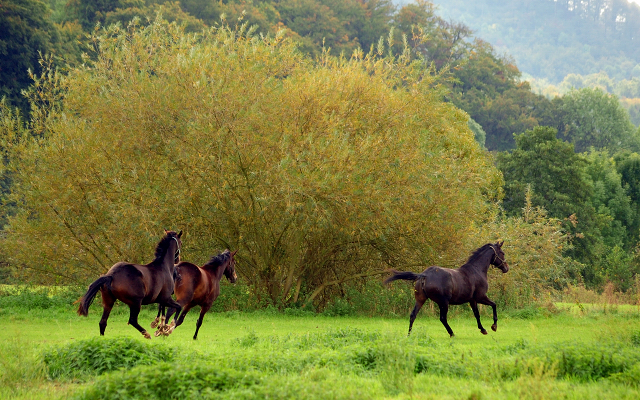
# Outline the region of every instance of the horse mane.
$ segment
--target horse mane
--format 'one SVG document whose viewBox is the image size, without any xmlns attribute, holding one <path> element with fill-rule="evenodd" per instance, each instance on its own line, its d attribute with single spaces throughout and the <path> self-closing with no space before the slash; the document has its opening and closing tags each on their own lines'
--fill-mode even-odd
<svg viewBox="0 0 640 400">
<path fill-rule="evenodd" d="M 160 241 L 157 246 L 155 252 L 155 261 L 161 260 L 165 255 L 168 249 L 170 244 L 174 237 L 177 237 L 177 232 L 169 231 Z"/>
<path fill-rule="evenodd" d="M 487 249 L 491 247 L 491 243 L 488 243 L 475 250 L 470 256 L 466 262 L 465 265 L 470 265 L 475 263 Z"/>
<path fill-rule="evenodd" d="M 226 262 L 230 255 L 231 254 L 229 250 L 225 250 L 217 255 L 211 257 L 211 258 L 208 262 L 204 264 L 204 266 L 213 267 L 217 267 L 221 265 L 225 262 Z"/>
</svg>

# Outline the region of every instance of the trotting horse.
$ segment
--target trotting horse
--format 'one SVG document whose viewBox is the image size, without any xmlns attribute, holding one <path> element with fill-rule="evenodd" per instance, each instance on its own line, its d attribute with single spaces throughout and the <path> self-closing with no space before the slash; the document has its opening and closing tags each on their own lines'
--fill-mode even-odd
<svg viewBox="0 0 640 400">
<path fill-rule="evenodd" d="M 509 267 L 505 261 L 505 257 L 501 247 L 504 242 L 488 243 L 474 251 L 465 264 L 459 268 L 455 269 L 442 268 L 437 266 L 431 266 L 421 273 L 393 271 L 394 275 L 386 279 L 385 284 L 397 280 L 406 280 L 415 281 L 415 288 L 414 293 L 416 301 L 415 306 L 410 316 L 410 323 L 408 335 L 410 335 L 413 323 L 419 311 L 427 299 L 432 299 L 440 308 L 440 320 L 452 338 L 454 334 L 447 321 L 448 306 L 469 303 L 472 309 L 479 328 L 482 334 L 487 334 L 481 323 L 477 303 L 489 305 L 493 308 L 493 323 L 491 327 L 493 331 L 497 331 L 497 316 L 496 303 L 490 300 L 486 294 L 488 289 L 487 272 L 490 265 L 494 265 L 504 273 L 508 272 Z"/>
<path fill-rule="evenodd" d="M 202 268 L 188 262 L 181 262 L 176 266 L 177 274 L 175 289 L 176 301 L 183 307 L 181 312 L 171 307 L 167 313 L 166 321 L 169 321 L 173 313 L 176 312 L 174 319 L 166 328 L 162 328 L 162 321 L 156 335 L 163 334 L 168 335 L 177 327 L 181 325 L 190 309 L 196 306 L 202 307 L 196 325 L 196 330 L 192 339 L 196 340 L 205 315 L 220 294 L 220 281 L 223 275 L 233 284 L 237 280 L 234 257 L 238 250 L 232 252 L 227 250 L 211 258 Z M 158 317 L 152 324 L 152 328 L 158 324 Z"/>
<path fill-rule="evenodd" d="M 150 336 L 143 327 L 138 324 L 138 315 L 143 304 L 158 303 L 163 306 L 181 308 L 180 304 L 174 301 L 171 296 L 174 289 L 174 263 L 179 261 L 182 231 L 178 233 L 165 230 L 165 235 L 158 244 L 155 253 L 155 258 L 150 264 L 142 265 L 120 262 L 112 266 L 107 273 L 99 278 L 89 286 L 88 290 L 79 301 L 78 315 L 88 316 L 88 309 L 99 290 L 102 296 L 103 312 L 99 325 L 100 329 L 100 335 L 104 335 L 109 315 L 116 300 L 119 300 L 128 305 L 130 309 L 130 315 L 128 323 L 140 331 L 145 338 L 150 339 Z"/>
</svg>

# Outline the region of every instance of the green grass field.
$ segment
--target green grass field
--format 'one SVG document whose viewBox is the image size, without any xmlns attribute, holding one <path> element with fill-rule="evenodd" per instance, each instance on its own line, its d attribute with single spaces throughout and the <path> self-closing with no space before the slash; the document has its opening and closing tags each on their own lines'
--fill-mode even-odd
<svg viewBox="0 0 640 400">
<path fill-rule="evenodd" d="M 499 313 L 498 331 L 485 336 L 480 334 L 467 306 L 458 307 L 449 321 L 457 337 L 450 339 L 438 319 L 427 312 L 419 315 L 410 338 L 406 337 L 409 318 L 330 317 L 299 312 L 279 313 L 266 311 L 253 313 L 231 312 L 207 315 L 197 341 L 192 340 L 197 314 L 192 312 L 171 336 L 146 340 L 133 328 L 127 325 L 127 308 L 119 307 L 109 320 L 105 337 L 99 337 L 98 323 L 101 311 L 99 304 L 93 304 L 88 318 L 77 317 L 69 307 L 34 308 L 30 311 L 10 307 L 0 308 L 0 398 L 149 399 L 153 398 L 290 399 L 396 398 L 401 399 L 571 399 L 640 398 L 640 314 L 636 307 L 604 307 L 563 304 L 553 313 L 537 310 Z M 155 316 L 151 308 L 141 313 L 142 326 L 147 326 Z M 483 322 L 487 328 L 492 322 L 484 309 Z"/>
</svg>

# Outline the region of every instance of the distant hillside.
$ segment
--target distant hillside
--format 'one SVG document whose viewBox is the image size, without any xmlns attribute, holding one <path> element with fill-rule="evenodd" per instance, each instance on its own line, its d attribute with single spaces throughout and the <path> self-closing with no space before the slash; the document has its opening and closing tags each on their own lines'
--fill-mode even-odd
<svg viewBox="0 0 640 400">
<path fill-rule="evenodd" d="M 492 0 L 433 0 L 439 7 L 439 13 L 443 18 L 463 22 L 474 30 L 476 36 L 491 43 L 498 51 L 511 55 L 521 71 L 534 77 L 547 79 L 553 83 L 558 83 L 570 73 L 585 75 L 602 72 L 616 80 L 640 77 L 640 6 L 622 0 Z M 410 1 L 396 0 L 395 4 L 406 4 Z"/>
</svg>

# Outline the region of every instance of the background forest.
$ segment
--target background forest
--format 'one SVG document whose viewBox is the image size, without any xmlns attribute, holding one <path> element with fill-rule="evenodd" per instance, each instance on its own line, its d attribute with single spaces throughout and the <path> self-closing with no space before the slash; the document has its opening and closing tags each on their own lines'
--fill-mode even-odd
<svg viewBox="0 0 640 400">
<path fill-rule="evenodd" d="M 480 37 L 492 44 L 500 54 L 509 54 L 515 61 L 536 92 L 552 97 L 568 93 L 573 88 L 593 87 L 618 96 L 624 108 L 628 110 L 635 125 L 640 125 L 640 55 L 638 42 L 640 35 L 640 5 L 624 0 L 513 0 L 509 1 L 485 0 L 466 1 L 456 0 L 436 1 L 440 15 L 447 20 L 452 19 L 466 24 Z"/>
<path fill-rule="evenodd" d="M 574 284 L 601 291 L 607 285 L 632 296 L 640 289 L 640 131 L 628 114 L 638 97 L 640 11 L 627 3 L 552 1 L 479 1 L 447 2 L 440 7 L 423 0 L 397 6 L 388 0 L 186 1 L 136 0 L 5 0 L 0 6 L 0 91 L 4 99 L 0 111 L 0 149 L 3 154 L 0 279 L 7 282 L 86 283 L 121 259 L 145 263 L 163 228 L 185 229 L 185 253 L 193 260 L 205 260 L 221 248 L 240 249 L 238 270 L 254 300 L 279 307 L 326 306 L 365 288 L 388 267 L 419 271 L 430 265 L 459 266 L 473 249 L 491 240 L 503 239 L 512 271 L 491 284 L 502 305 L 522 306 Z M 535 79 L 536 91 L 523 77 L 520 68 Z"/>
</svg>

